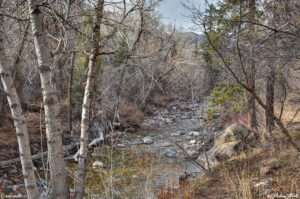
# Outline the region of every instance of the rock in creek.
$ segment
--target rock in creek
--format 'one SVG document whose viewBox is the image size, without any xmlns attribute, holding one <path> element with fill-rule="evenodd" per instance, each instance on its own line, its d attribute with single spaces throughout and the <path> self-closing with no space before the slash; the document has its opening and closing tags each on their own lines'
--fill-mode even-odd
<svg viewBox="0 0 300 199">
<path fill-rule="evenodd" d="M 93 168 L 94 167 L 106 168 L 106 166 L 103 162 L 97 161 L 96 160 L 93 164 Z"/>
<path fill-rule="evenodd" d="M 92 152 L 94 153 L 91 153 L 91 157 L 92 157 L 96 158 L 101 156 L 101 154 L 96 152 Z"/>
<path fill-rule="evenodd" d="M 143 142 L 146 144 L 153 144 L 154 143 L 154 139 L 152 137 L 148 136 L 148 137 L 143 138 Z"/>
<path fill-rule="evenodd" d="M 194 131 L 193 131 L 189 133 L 189 136 L 193 136 L 196 137 L 200 135 L 200 132 Z"/>
<path fill-rule="evenodd" d="M 175 137 L 177 137 L 181 135 L 177 132 L 170 134 Z"/>
<path fill-rule="evenodd" d="M 188 150 L 187 153 L 193 160 L 195 160 L 199 157 L 199 153 L 197 151 L 193 150 Z"/>
<path fill-rule="evenodd" d="M 176 158 L 177 156 L 177 151 L 174 149 L 167 149 L 166 151 L 165 149 L 164 155 L 167 157 L 172 158 Z"/>
<path fill-rule="evenodd" d="M 195 140 L 190 140 L 190 142 L 188 143 L 192 144 L 196 144 L 197 141 Z"/>
<path fill-rule="evenodd" d="M 155 139 L 160 140 L 164 139 L 164 136 L 162 135 L 157 135 L 155 138 Z"/>
<path fill-rule="evenodd" d="M 173 144 L 169 142 L 166 142 L 161 145 L 164 147 L 174 146 L 173 145 Z"/>
<path fill-rule="evenodd" d="M 170 135 L 175 136 L 177 136 L 175 137 L 185 135 L 185 132 L 181 131 L 177 131 L 179 132 L 175 132 Z"/>
<path fill-rule="evenodd" d="M 163 122 L 168 123 L 172 123 L 172 120 L 168 118 L 164 118 Z"/>
<path fill-rule="evenodd" d="M 132 146 L 138 144 L 138 142 L 134 142 L 129 140 L 126 140 L 122 143 L 126 146 Z"/>
</svg>

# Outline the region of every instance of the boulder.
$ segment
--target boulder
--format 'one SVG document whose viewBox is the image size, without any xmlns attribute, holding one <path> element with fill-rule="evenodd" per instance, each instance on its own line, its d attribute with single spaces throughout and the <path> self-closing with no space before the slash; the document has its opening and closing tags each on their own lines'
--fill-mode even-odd
<svg viewBox="0 0 300 199">
<path fill-rule="evenodd" d="M 228 127 L 222 132 L 221 133 L 216 135 L 215 140 L 215 144 L 217 144 L 217 145 L 231 142 L 242 141 L 246 139 L 249 136 L 250 132 L 244 125 L 237 123 L 235 123 Z"/>
<path fill-rule="evenodd" d="M 208 160 L 211 162 L 219 161 L 223 161 L 227 160 L 236 155 L 238 155 L 243 151 L 254 146 L 257 142 L 256 143 L 256 138 L 252 132 L 247 129 L 244 125 L 237 123 L 235 123 L 228 127 L 223 131 L 215 136 L 214 140 L 214 144 L 212 148 L 211 147 L 209 151 L 207 151 Z M 205 155 L 200 155 L 200 159 L 205 161 L 206 160 Z"/>
</svg>

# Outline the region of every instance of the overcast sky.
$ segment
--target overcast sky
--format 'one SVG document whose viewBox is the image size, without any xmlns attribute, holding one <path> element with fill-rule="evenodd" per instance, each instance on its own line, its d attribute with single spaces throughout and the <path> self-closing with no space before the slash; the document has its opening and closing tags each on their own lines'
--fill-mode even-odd
<svg viewBox="0 0 300 199">
<path fill-rule="evenodd" d="M 185 28 L 190 28 L 192 25 L 191 20 L 186 17 L 182 16 L 185 15 L 189 15 L 189 13 L 181 4 L 181 2 L 187 2 L 184 0 L 164 0 L 160 3 L 159 10 L 163 16 L 163 17 L 162 21 L 166 23 L 172 22 L 170 23 L 175 23 L 177 27 L 181 26 Z M 199 5 L 201 3 L 205 1 L 203 0 L 190 0 L 190 2 L 194 2 L 196 4 L 194 5 Z"/>
</svg>

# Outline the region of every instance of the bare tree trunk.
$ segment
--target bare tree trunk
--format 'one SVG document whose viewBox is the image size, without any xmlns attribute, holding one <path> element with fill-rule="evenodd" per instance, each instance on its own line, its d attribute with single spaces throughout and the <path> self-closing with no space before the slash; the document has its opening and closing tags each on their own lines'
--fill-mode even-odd
<svg viewBox="0 0 300 199">
<path fill-rule="evenodd" d="M 64 96 L 64 84 L 65 80 L 64 79 L 63 70 L 66 58 L 66 55 L 62 55 L 59 59 L 58 61 L 57 59 L 57 68 L 55 72 L 56 80 L 55 80 L 57 83 L 57 89 L 59 98 L 63 98 Z"/>
<path fill-rule="evenodd" d="M 14 79 L 15 87 L 18 94 L 20 91 L 21 86 L 20 75 L 18 67 L 19 62 L 20 64 L 21 59 L 22 58 L 20 58 L 23 52 L 25 44 L 27 39 L 29 26 L 30 26 L 30 23 L 28 21 L 25 28 L 23 37 L 18 47 L 18 49 L 15 55 L 13 65 L 12 63 L 13 68 L 12 72 L 13 76 L 13 81 Z"/>
<path fill-rule="evenodd" d="M 4 113 L 4 98 L 5 100 L 4 93 L 2 92 L 2 88 L 0 88 L 0 113 Z M 0 117 L 0 127 L 4 126 L 3 125 L 4 114 L 1 114 Z"/>
<path fill-rule="evenodd" d="M 250 125 L 251 129 L 257 129 L 257 125 L 256 110 L 256 106 L 255 99 L 251 94 L 247 93 L 248 105 L 248 122 Z M 247 86 L 253 90 L 254 92 L 255 88 L 255 64 L 253 60 L 251 60 L 250 63 L 250 67 L 248 73 Z"/>
<path fill-rule="evenodd" d="M 273 113 L 274 115 L 274 92 L 275 74 L 273 70 L 272 70 L 267 78 L 267 84 L 266 101 L 266 107 L 268 111 L 267 110 L 265 114 L 266 120 L 266 128 L 269 133 L 270 134 L 271 134 L 275 126 L 275 123 L 273 118 L 270 113 Z"/>
<path fill-rule="evenodd" d="M 92 42 L 92 46 L 89 58 L 88 71 L 87 81 L 86 84 L 84 96 L 82 108 L 81 129 L 80 150 L 79 154 L 78 173 L 75 186 L 75 194 L 74 199 L 82 199 L 83 197 L 85 185 L 86 167 L 86 162 L 88 150 L 89 135 L 89 131 L 90 111 L 93 92 L 95 80 L 95 75 L 97 59 L 97 54 L 99 54 L 100 46 L 99 40 L 100 38 L 100 29 L 104 4 L 104 0 L 98 0 L 97 6 L 94 11 L 95 24 L 93 25 Z"/>
<path fill-rule="evenodd" d="M 247 97 L 248 99 L 248 116 L 250 127 L 253 129 L 257 129 L 257 125 L 256 110 L 255 98 L 250 94 L 249 93 Z M 253 58 L 253 50 L 251 50 L 251 56 L 249 66 L 247 81 L 247 86 L 254 91 L 255 89 L 255 72 L 256 74 L 255 62 Z M 255 0 L 249 0 L 249 20 L 251 21 L 255 21 Z M 250 39 L 251 41 L 253 37 L 253 33 L 255 32 L 255 27 L 253 24 L 249 24 L 249 35 L 251 39 Z"/>
<path fill-rule="evenodd" d="M 72 135 L 73 134 L 72 123 L 72 94 L 73 80 L 74 66 L 75 52 L 72 53 L 71 62 L 70 77 L 69 81 L 68 90 L 68 108 L 69 113 L 68 118 L 69 131 Z"/>
<path fill-rule="evenodd" d="M 6 94 L 9 105 L 14 123 L 16 131 L 19 148 L 22 169 L 27 195 L 29 199 L 36 199 L 40 197 L 37 187 L 36 182 L 34 171 L 34 166 L 32 160 L 30 148 L 30 144 L 28 135 L 27 126 L 25 122 L 24 115 L 20 104 L 19 97 L 17 93 L 14 85 L 12 76 L 4 50 L 4 40 L 3 36 L 4 36 L 3 32 L 0 29 L 0 72 L 1 80 L 3 85 L 4 91 Z M 0 17 L 0 27 L 3 27 L 3 19 L 4 18 Z M 0 0 L 0 6 L 1 8 L 2 0 Z"/>
<path fill-rule="evenodd" d="M 43 22 L 44 15 L 43 14 L 43 10 L 44 6 L 40 6 L 41 2 L 36 0 L 28 0 L 29 4 L 30 23 L 31 25 L 35 48 L 37 56 L 38 62 L 38 68 L 40 75 L 43 98 L 45 114 L 46 131 L 48 152 L 48 160 L 50 167 L 50 180 L 48 194 L 47 192 L 49 198 L 58 199 L 65 199 L 69 198 L 69 191 L 68 186 L 66 180 L 66 168 L 65 163 L 63 157 L 63 151 L 61 130 L 60 113 L 60 106 L 56 84 L 54 80 L 51 75 L 53 71 L 52 70 L 52 64 L 53 60 L 49 49 L 46 45 L 46 35 L 45 28 Z"/>
</svg>

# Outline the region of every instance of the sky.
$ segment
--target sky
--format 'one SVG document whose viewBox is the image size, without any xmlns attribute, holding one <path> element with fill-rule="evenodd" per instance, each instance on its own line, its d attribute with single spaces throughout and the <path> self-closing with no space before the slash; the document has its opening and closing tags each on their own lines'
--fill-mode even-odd
<svg viewBox="0 0 300 199">
<path fill-rule="evenodd" d="M 180 27 L 181 26 L 185 28 L 189 28 L 192 27 L 192 24 L 189 18 L 183 16 L 183 15 L 187 16 L 189 15 L 189 11 L 181 5 L 181 2 L 187 2 L 184 0 L 163 0 L 160 4 L 159 9 L 158 7 L 159 12 L 163 15 L 162 21 L 165 23 L 175 23 L 176 27 Z M 199 4 L 204 2 L 204 0 L 191 0 L 189 1 L 195 3 L 195 5 L 199 5 Z"/>
</svg>

